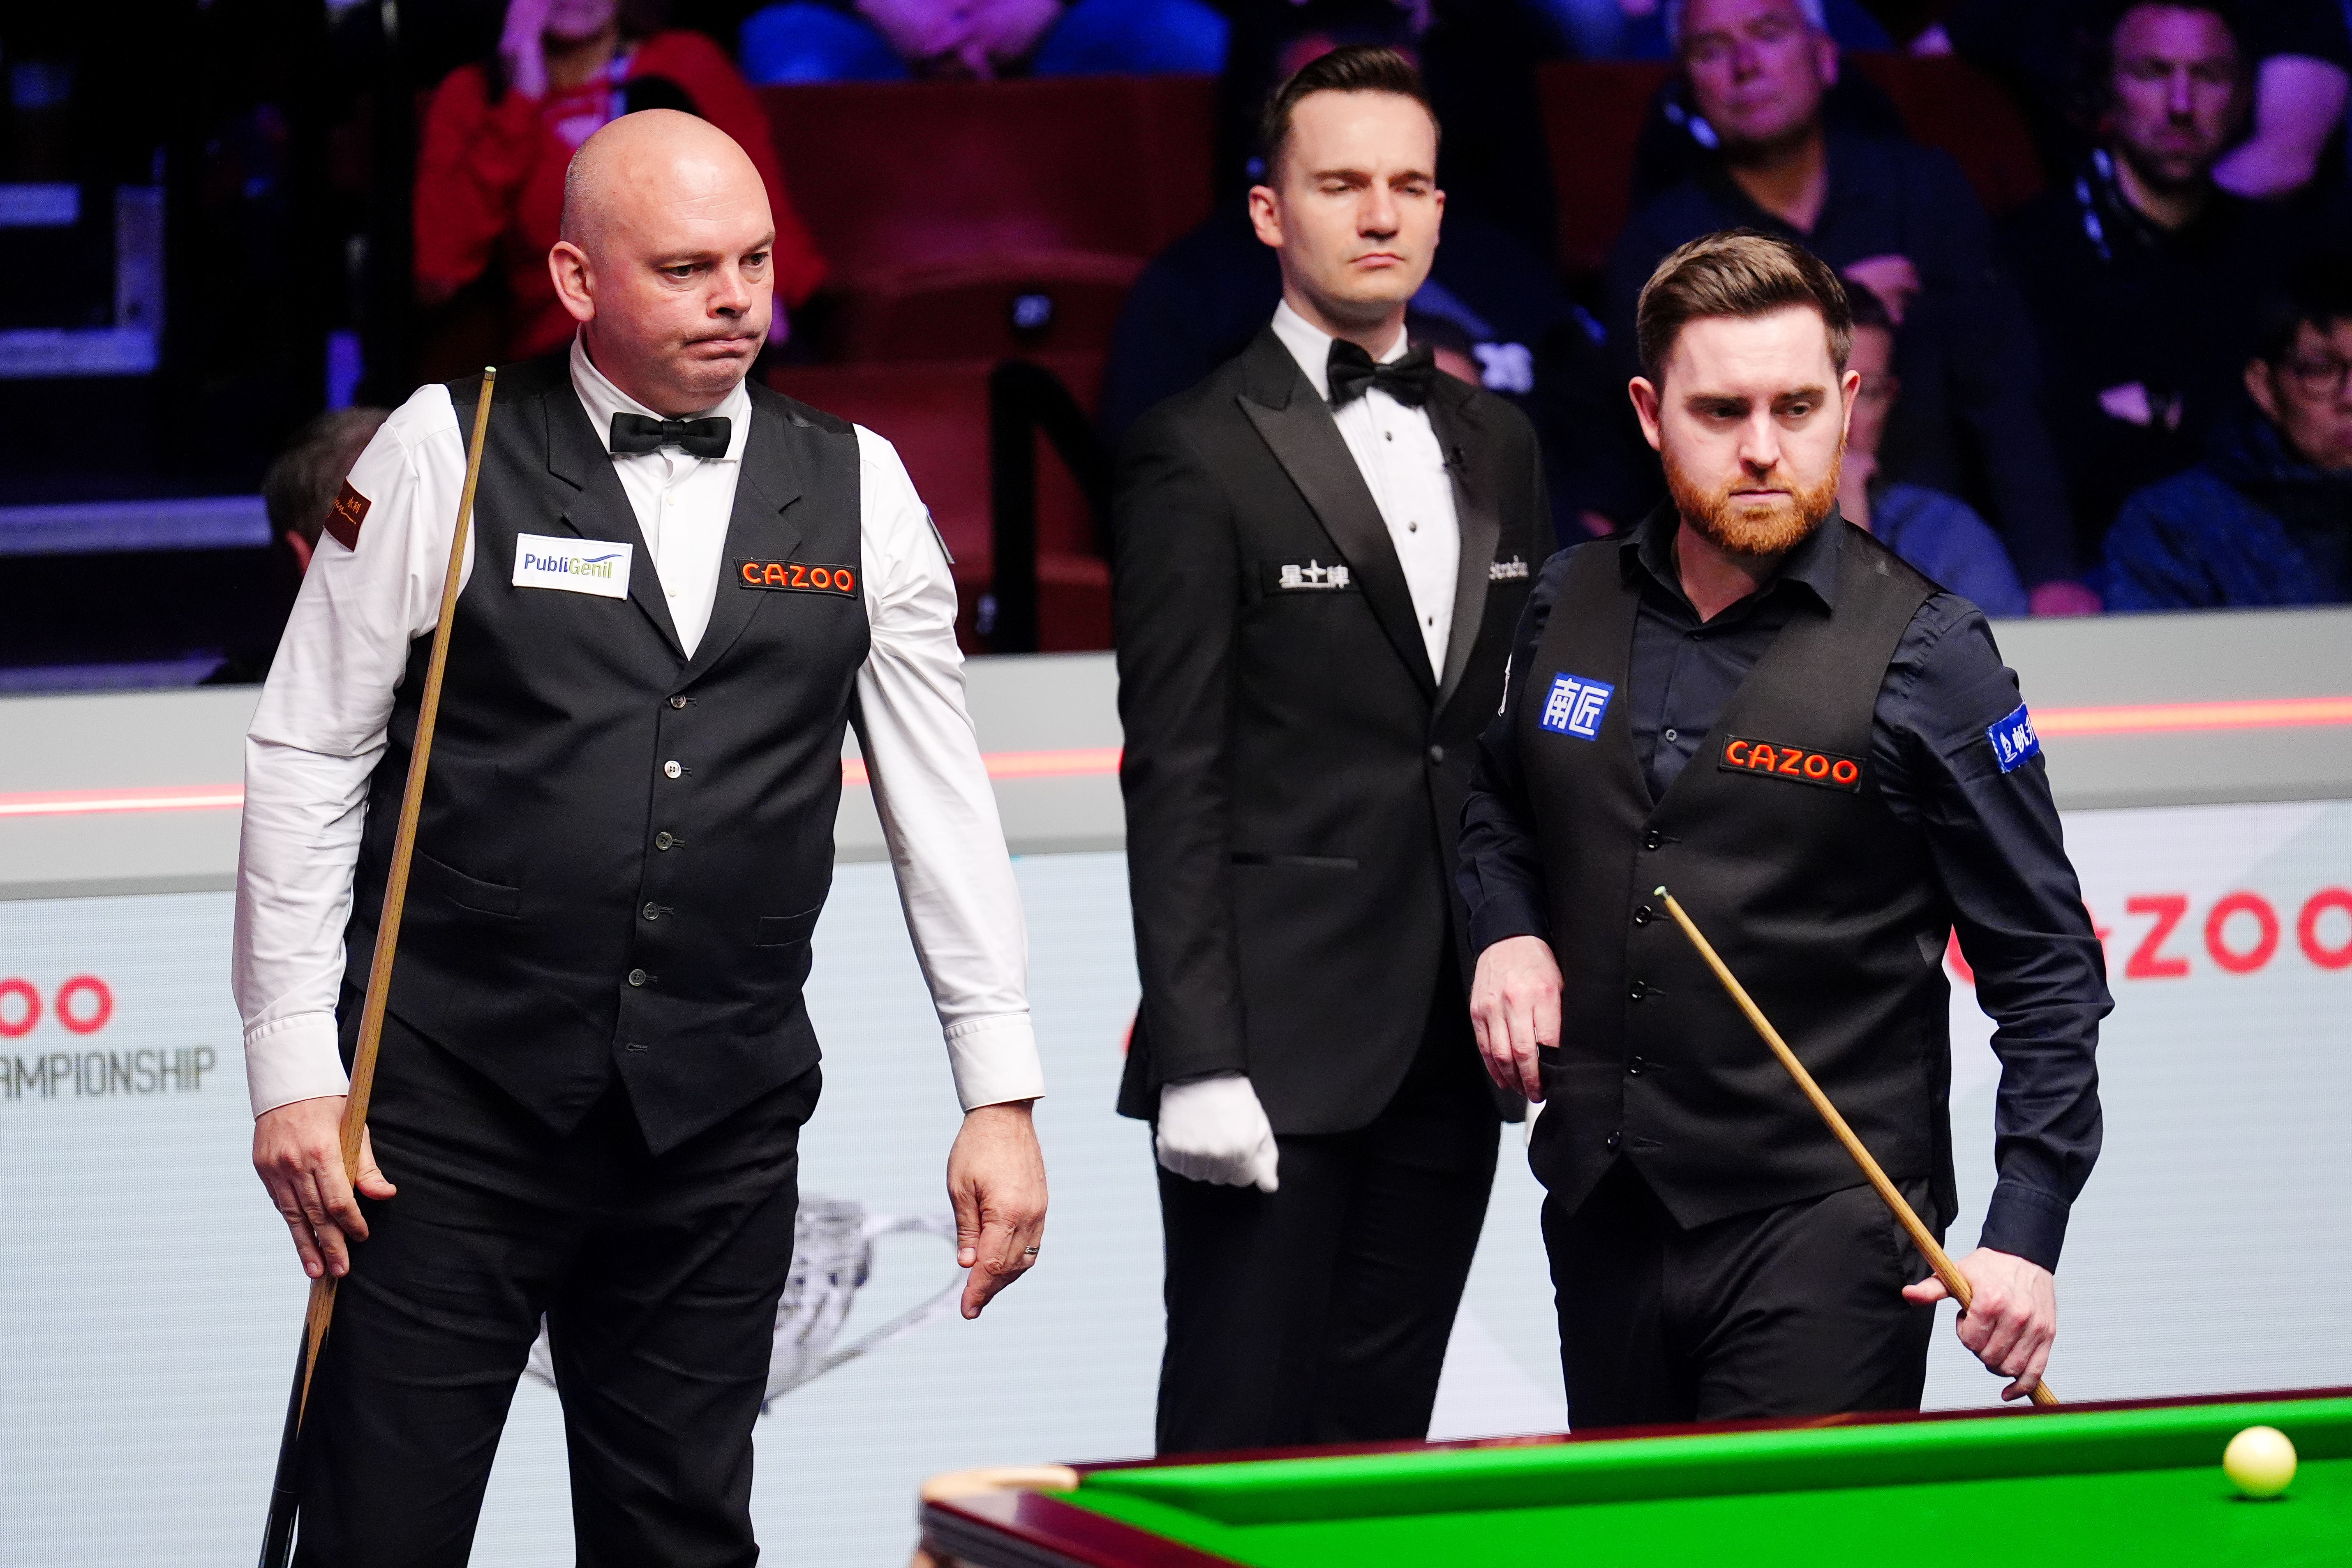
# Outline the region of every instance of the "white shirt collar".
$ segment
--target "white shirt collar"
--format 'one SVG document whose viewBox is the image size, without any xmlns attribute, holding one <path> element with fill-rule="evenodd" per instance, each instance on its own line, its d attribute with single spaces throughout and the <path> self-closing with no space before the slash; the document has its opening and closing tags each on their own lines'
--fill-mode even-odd
<svg viewBox="0 0 2352 1568">
<path fill-rule="evenodd" d="M 615 413 L 630 413 L 655 418 L 665 418 L 618 388 L 590 360 L 582 337 L 576 334 L 569 356 L 570 378 L 601 444 L 610 452 L 611 419 Z M 716 406 L 687 417 L 720 416 L 730 418 L 729 447 L 724 458 L 711 460 L 734 461 L 741 459 L 748 436 L 751 408 L 748 390 L 740 381 Z"/>
<path fill-rule="evenodd" d="M 1328 363 L 1330 345 L 1335 340 L 1296 312 L 1286 300 L 1278 304 L 1272 321 L 1273 330 L 1302 369 L 1319 397 L 1328 402 Z M 1395 341 L 1389 350 L 1376 357 L 1376 363 L 1393 363 L 1409 352 L 1408 334 L 1400 328 Z"/>
</svg>

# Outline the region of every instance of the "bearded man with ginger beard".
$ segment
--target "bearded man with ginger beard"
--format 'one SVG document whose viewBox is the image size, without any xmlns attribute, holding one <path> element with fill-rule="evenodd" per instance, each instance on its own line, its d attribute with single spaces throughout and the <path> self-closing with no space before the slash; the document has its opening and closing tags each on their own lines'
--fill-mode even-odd
<svg viewBox="0 0 2352 1568">
<path fill-rule="evenodd" d="M 2000 1056 L 1993 1189 L 1977 1247 L 1958 1261 L 1975 1297 L 1958 1335 L 2018 1399 L 2042 1375 L 2056 1331 L 2055 1270 L 2070 1210 L 2099 1152 L 2095 1030 L 2112 1004 L 2026 708 L 1979 610 L 1922 576 L 1835 510 L 1842 453 L 1859 377 L 1845 368 L 1853 321 L 1837 275 L 1794 243 L 1746 230 L 1704 236 L 1666 257 L 1640 295 L 1641 374 L 1628 387 L 1646 437 L 1663 457 L 1671 498 L 1627 538 L 1576 545 L 1545 564 L 1520 623 L 1501 711 L 1483 737 L 1465 816 L 1459 874 L 1478 958 L 1470 1005 L 1489 1074 L 1544 1106 L 1530 1142 L 1557 1298 L 1570 1422 L 1580 1427 L 1918 1407 L 1940 1284 L 1653 894 L 1671 887 L 1924 1219 L 1940 1235 L 1955 1217 L 1945 949 L 1956 931 Z"/>
</svg>

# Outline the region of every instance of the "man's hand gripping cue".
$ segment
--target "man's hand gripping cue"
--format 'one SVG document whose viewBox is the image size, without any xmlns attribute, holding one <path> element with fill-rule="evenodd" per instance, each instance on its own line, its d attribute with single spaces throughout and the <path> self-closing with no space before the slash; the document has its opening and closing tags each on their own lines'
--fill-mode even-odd
<svg viewBox="0 0 2352 1568">
<path fill-rule="evenodd" d="M 1479 954 L 1469 1005 L 1474 1031 L 1489 1076 L 1498 1087 L 1537 1102 L 1545 1099 L 1538 1067 L 1538 1047 L 1559 1043 L 1561 976 L 1549 943 L 1535 936 L 1517 936 L 1496 942 Z"/>
<path fill-rule="evenodd" d="M 1958 1339 L 1990 1370 L 2012 1380 L 2002 1391 L 2004 1401 L 2028 1397 L 2043 1375 L 2054 1341 L 2057 1311 L 2053 1273 L 2022 1258 L 1981 1247 L 1955 1263 L 1969 1288 L 1972 1301 L 1956 1324 Z M 1933 1275 L 1902 1291 L 1906 1300 L 1922 1304 L 1943 1300 L 1949 1293 Z"/>
<path fill-rule="evenodd" d="M 253 1163 L 274 1205 L 288 1225 L 306 1275 L 315 1279 L 326 1273 L 340 1278 L 350 1270 L 349 1243 L 367 1238 L 368 1227 L 343 1168 L 340 1131 L 345 1096 L 307 1099 L 273 1108 L 255 1120 Z M 397 1190 L 378 1168 L 368 1133 L 363 1129 L 357 1192 L 375 1202 L 392 1198 Z"/>
<path fill-rule="evenodd" d="M 979 1107 L 968 1111 L 948 1158 L 947 1183 L 958 1226 L 958 1265 L 969 1269 L 961 1309 L 965 1319 L 976 1319 L 993 1297 L 1037 1262 L 1048 1202 L 1046 1175 L 1032 1118 L 1032 1101 L 1021 1100 Z"/>
</svg>

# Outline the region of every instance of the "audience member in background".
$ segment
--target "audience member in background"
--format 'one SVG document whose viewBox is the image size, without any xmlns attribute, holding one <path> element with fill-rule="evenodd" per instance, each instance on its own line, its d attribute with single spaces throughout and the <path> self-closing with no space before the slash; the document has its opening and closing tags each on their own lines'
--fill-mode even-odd
<svg viewBox="0 0 2352 1568">
<path fill-rule="evenodd" d="M 1878 454 L 1890 413 L 1900 396 L 1896 331 L 1882 302 L 1866 288 L 1848 290 L 1853 334 L 1846 368 L 1861 376 L 1850 419 L 1840 479 L 1839 507 L 1845 519 L 1873 533 L 1917 570 L 1994 617 L 2027 615 L 2029 599 L 1998 536 L 1965 500 L 1922 485 L 1888 481 L 1879 473 Z"/>
<path fill-rule="evenodd" d="M 888 80 L 943 77 L 992 79 L 1001 76 L 1185 72 L 1214 73 L 1223 61 L 1228 27 L 1224 17 L 1202 0 L 782 0 L 755 12 L 742 26 L 740 54 L 747 78 L 761 85 L 833 80 Z"/>
<path fill-rule="evenodd" d="M 273 569 L 289 604 L 299 590 L 343 480 L 390 412 L 383 408 L 356 406 L 325 413 L 307 423 L 263 476 L 262 495 L 270 527 Z M 205 679 L 205 684 L 255 684 L 267 678 L 283 625 L 282 615 L 265 626 L 252 627 L 252 637 L 227 651 L 225 662 Z"/>
<path fill-rule="evenodd" d="M 1708 232 L 1743 226 L 1800 242 L 1879 298 L 1905 333 L 1908 395 L 1889 425 L 1880 462 L 1886 475 L 1984 501 L 2041 615 L 2095 612 L 2097 597 L 2080 583 L 2063 480 L 2038 405 L 2038 372 L 2030 327 L 2014 288 L 1999 270 L 1990 223 L 1955 162 L 1938 150 L 1823 126 L 1822 95 L 1839 75 L 1838 48 L 1823 29 L 1819 0 L 1666 0 L 1666 15 L 1695 106 L 1715 131 L 1720 150 L 1708 167 L 1638 211 L 1622 235 L 1608 268 L 1611 340 L 1624 374 L 1632 375 L 1633 302 L 1659 260 L 1678 246 Z M 1657 489 L 1655 471 L 1623 432 L 1617 448 Z"/>
<path fill-rule="evenodd" d="M 1636 139 L 1629 210 L 1638 210 L 1677 184 L 1704 175 L 1719 162 L 1720 140 L 1714 128 L 1695 106 L 1688 80 L 1679 73 L 1661 84 L 1652 100 Z M 1910 132 L 1900 110 L 1887 92 L 1861 71 L 1842 71 L 1823 89 L 1819 113 L 1825 135 L 1849 134 L 1868 138 L 1909 139 Z"/>
<path fill-rule="evenodd" d="M 2312 217 L 2236 196 L 2216 184 L 2212 171 L 2243 123 L 2250 78 L 2231 16 L 2210 0 L 2161 0 L 2124 9 L 2110 32 L 2100 140 L 2067 186 L 2051 191 L 2015 217 L 2003 236 L 2011 264 L 2035 321 L 2045 374 L 2045 406 L 2067 477 L 2082 560 L 2099 560 L 2104 534 L 2127 495 L 2196 461 L 2239 398 L 2237 390 L 2262 300 L 2276 286 Z"/>
<path fill-rule="evenodd" d="M 1526 0 L 1527 4 L 1550 25 L 1567 53 L 1586 59 L 1668 59 L 1675 55 L 1666 29 L 1663 0 Z M 1857 0 L 1823 0 L 1824 28 L 1842 48 L 1852 50 L 1885 50 L 1894 43 L 1883 24 Z"/>
<path fill-rule="evenodd" d="M 2252 404 L 2224 427 L 2207 461 L 2130 497 L 2107 541 L 2108 603 L 2118 611 L 2318 605 L 2352 602 L 2352 258 L 2338 257 L 2308 263 L 2273 305 L 2258 353 L 2243 366 L 2243 385 Z"/>
<path fill-rule="evenodd" d="M 779 312 L 772 342 L 784 338 L 783 308 L 801 305 L 825 277 L 825 263 L 788 201 L 768 121 L 748 88 L 720 50 L 700 33 L 659 29 L 638 9 L 646 0 L 510 0 L 496 59 L 458 68 L 443 80 L 426 112 L 415 187 L 415 259 L 420 297 L 427 307 L 441 305 L 496 266 L 505 279 L 509 326 L 503 359 L 527 359 L 569 343 L 577 328 L 556 297 L 545 258 L 558 237 L 565 171 L 577 146 L 611 120 L 637 110 L 665 107 L 698 114 L 743 146 L 761 174 L 777 229 L 772 263 Z"/>
<path fill-rule="evenodd" d="M 2248 198 L 2269 199 L 2294 195 L 2326 173 L 2320 184 L 2343 183 L 2343 119 L 2352 83 L 2352 34 L 2336 0 L 2247 0 L 2236 7 L 2236 32 L 2252 81 L 2252 131 L 2215 167 L 2221 186 Z M 2082 153 L 2098 140 L 2097 120 L 2104 102 L 2102 56 L 2116 16 L 2131 0 L 1960 0 L 1911 46 L 1914 53 L 1956 52 L 2009 86 L 2023 109 L 2054 182 L 2070 181 Z"/>
<path fill-rule="evenodd" d="M 327 525 L 344 478 L 390 414 L 382 407 L 354 406 L 323 413 L 308 423 L 263 476 L 262 494 L 273 535 L 273 546 L 289 553 L 298 579 L 307 573 L 315 546 Z"/>
</svg>

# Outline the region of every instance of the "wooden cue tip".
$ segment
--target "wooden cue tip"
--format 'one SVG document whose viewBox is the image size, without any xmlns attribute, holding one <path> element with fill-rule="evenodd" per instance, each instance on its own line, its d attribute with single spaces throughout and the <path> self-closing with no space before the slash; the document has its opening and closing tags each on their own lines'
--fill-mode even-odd
<svg viewBox="0 0 2352 1568">
<path fill-rule="evenodd" d="M 1654 889 L 1654 896 L 1660 897 L 1668 897 L 1666 887 L 1660 885 Z"/>
</svg>

